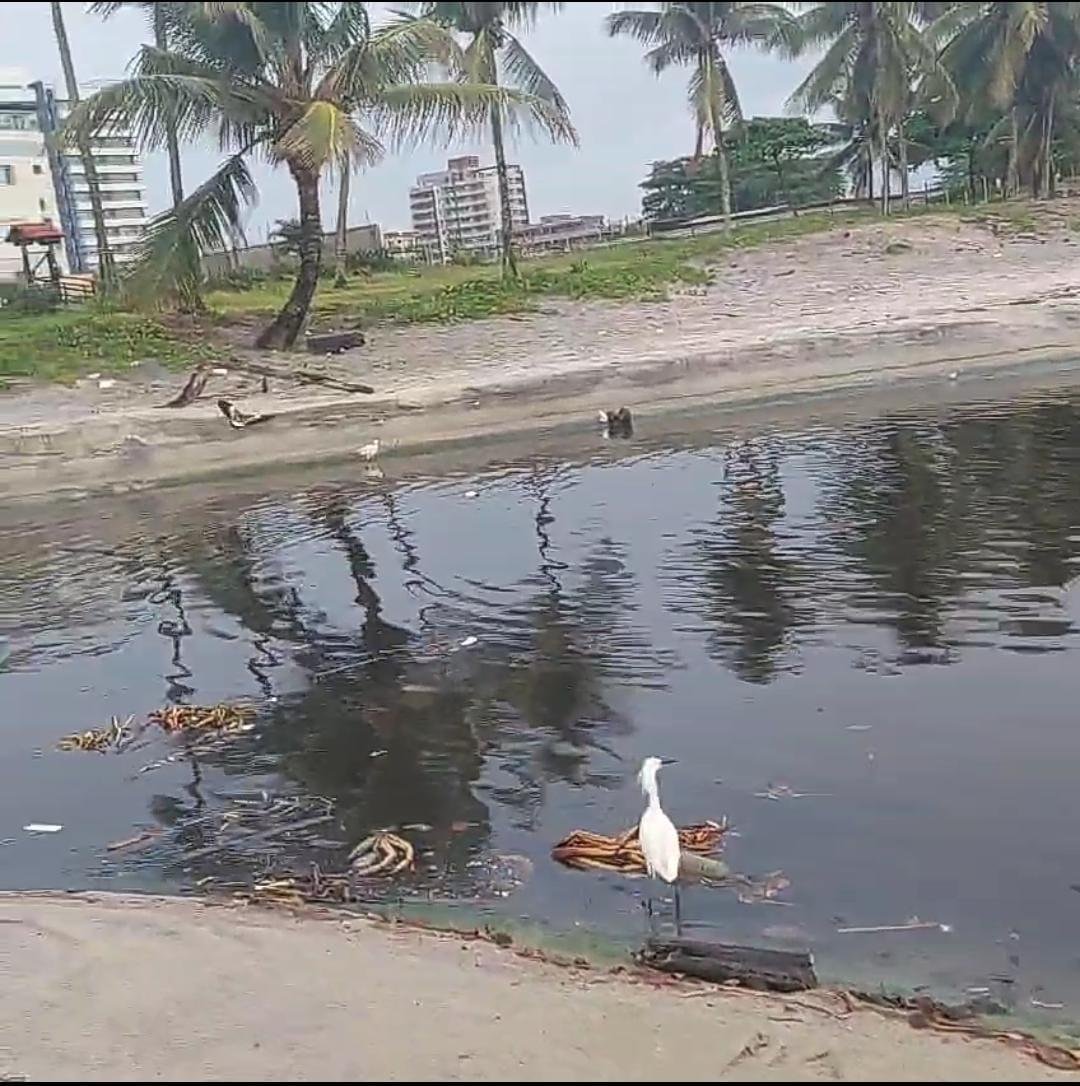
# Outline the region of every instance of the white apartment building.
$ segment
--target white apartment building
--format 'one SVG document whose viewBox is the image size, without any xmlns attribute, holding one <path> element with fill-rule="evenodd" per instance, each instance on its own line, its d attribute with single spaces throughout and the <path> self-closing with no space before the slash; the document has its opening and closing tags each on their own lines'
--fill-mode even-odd
<svg viewBox="0 0 1080 1086">
<path fill-rule="evenodd" d="M 148 222 L 142 166 L 133 135 L 128 132 L 114 131 L 96 136 L 90 145 L 101 193 L 106 233 L 115 263 L 122 264 L 134 258 Z M 72 264 L 86 271 L 96 271 L 99 264 L 98 247 L 84 165 L 80 155 L 72 148 L 65 148 L 60 156 L 63 192 L 59 198 L 62 210 L 66 210 L 65 234 L 71 234 L 68 252 Z M 51 90 L 42 87 L 40 110 L 57 127 L 68 113 L 68 102 L 53 98 Z"/>
<path fill-rule="evenodd" d="M 63 231 L 67 270 L 90 273 L 98 268 L 98 249 L 83 161 L 73 148 L 50 145 L 49 136 L 57 131 L 68 110 L 67 104 L 41 83 L 29 84 L 26 72 L 3 69 L 0 73 L 0 280 L 14 278 L 22 263 L 17 249 L 4 243 L 9 223 L 52 221 Z M 117 264 L 133 259 L 147 224 L 142 165 L 131 133 L 112 132 L 93 139 L 91 146 L 100 185 L 107 237 Z"/>
<path fill-rule="evenodd" d="M 456 254 L 490 258 L 499 252 L 501 237 L 501 216 L 496 170 L 494 166 L 481 167 L 478 156 L 462 156 L 449 159 L 446 170 L 419 176 L 410 191 L 410 209 L 413 229 L 419 237 L 419 246 L 427 260 L 437 263 L 449 262 Z M 528 224 L 528 210 L 523 173 L 519 165 L 507 165 L 512 225 L 515 230 Z"/>
<path fill-rule="evenodd" d="M 0 70 L 0 282 L 14 281 L 22 270 L 21 250 L 5 241 L 10 225 L 19 222 L 59 222 L 58 208 L 48 156 L 33 101 L 28 101 L 26 84 L 16 84 L 17 75 Z"/>
</svg>

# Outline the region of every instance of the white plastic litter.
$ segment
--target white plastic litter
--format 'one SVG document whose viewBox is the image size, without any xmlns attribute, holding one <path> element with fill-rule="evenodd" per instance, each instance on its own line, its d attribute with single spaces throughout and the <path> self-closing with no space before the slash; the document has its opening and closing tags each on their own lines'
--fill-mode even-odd
<svg viewBox="0 0 1080 1086">
<path fill-rule="evenodd" d="M 62 825 L 56 824 L 34 823 L 29 823 L 23 827 L 25 832 L 36 834 L 47 834 L 58 833 L 63 829 Z"/>
</svg>

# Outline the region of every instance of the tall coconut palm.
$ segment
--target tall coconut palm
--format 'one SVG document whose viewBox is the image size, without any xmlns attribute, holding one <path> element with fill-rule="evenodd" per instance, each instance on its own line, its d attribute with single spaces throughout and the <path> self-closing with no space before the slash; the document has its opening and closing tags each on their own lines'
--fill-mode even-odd
<svg viewBox="0 0 1080 1086">
<path fill-rule="evenodd" d="M 338 164 L 338 204 L 335 231 L 335 286 L 346 286 L 347 233 L 348 229 L 348 210 L 350 191 L 350 164 L 346 156 Z"/>
<path fill-rule="evenodd" d="M 1052 152 L 1055 128 L 1061 115 L 1077 99 L 1077 66 L 1080 61 L 1080 3 L 999 2 L 961 5 L 942 16 L 937 25 L 953 32 L 942 56 L 962 94 L 969 118 L 985 116 L 988 110 L 1005 112 L 1005 119 L 999 129 L 1008 129 L 1009 158 L 1007 188 L 1014 193 L 1023 178 L 1037 195 L 1049 194 L 1052 187 Z"/>
<path fill-rule="evenodd" d="M 124 7 L 141 9 L 149 18 L 155 48 L 164 53 L 169 48 L 169 25 L 182 18 L 192 4 L 149 2 L 142 0 L 97 0 L 89 9 L 107 19 Z M 178 285 L 180 307 L 185 311 L 199 313 L 205 308 L 199 288 L 201 276 L 199 266 L 200 256 L 194 244 L 188 241 L 186 258 L 191 268 Z M 165 142 L 168 159 L 172 205 L 174 210 L 184 199 L 182 165 L 176 122 L 173 118 L 165 117 Z"/>
<path fill-rule="evenodd" d="M 121 8 L 130 7 L 142 9 L 149 16 L 155 47 L 164 53 L 168 48 L 168 25 L 170 18 L 182 17 L 183 4 L 146 2 L 118 0 L 99 0 L 90 5 L 90 11 L 108 19 Z M 171 194 L 174 208 L 183 200 L 182 165 L 175 122 L 166 118 L 166 146 L 168 157 Z"/>
<path fill-rule="evenodd" d="M 105 223 L 99 178 L 89 139 L 84 133 L 75 143 L 83 165 L 88 191 L 98 253 L 98 269 L 103 292 L 111 292 L 115 283 L 114 265 Z M 80 95 L 61 5 L 55 1 L 50 4 L 53 27 L 63 70 L 69 102 L 73 108 L 77 106 Z"/>
<path fill-rule="evenodd" d="M 710 3 L 661 3 L 657 10 L 626 10 L 609 15 L 606 23 L 610 36 L 629 35 L 650 47 L 645 59 L 657 74 L 675 65 L 693 67 L 688 91 L 697 126 L 696 156 L 700 156 L 705 134 L 712 140 L 720 171 L 722 210 L 726 229 L 730 229 L 732 204 L 729 162 L 725 145 L 726 133 L 743 118 L 738 93 L 725 56 L 729 47 L 749 45 L 769 46 L 787 42 L 793 26 L 792 15 L 780 4 L 765 3 L 716 2 Z"/>
<path fill-rule="evenodd" d="M 239 226 L 241 206 L 255 196 L 246 160 L 254 153 L 286 166 L 297 188 L 302 240 L 297 280 L 281 311 L 255 341 L 262 348 L 291 348 L 305 322 L 317 285 L 324 237 L 318 183 L 326 166 L 348 159 L 354 167 L 374 162 L 384 153 L 383 138 L 397 143 L 432 135 L 450 135 L 463 125 L 478 125 L 494 104 L 518 111 L 556 132 L 565 122 L 550 104 L 532 95 L 456 79 L 463 61 L 449 32 L 428 19 L 403 18 L 371 31 L 364 3 L 243 3 L 188 5 L 172 31 L 169 51 L 143 46 L 131 77 L 98 92 L 71 118 L 73 130 L 88 134 L 118 123 L 132 125 L 147 146 L 161 145 L 171 118 L 181 139 L 197 138 L 211 130 L 232 153 L 208 180 L 153 224 L 143 264 L 163 287 L 189 273 L 183 260 L 185 239 L 194 239 L 200 250 L 223 248 Z M 456 75 L 443 83 L 426 79 L 434 63 L 452 64 Z"/>
<path fill-rule="evenodd" d="M 533 24 L 541 7 L 560 8 L 560 3 L 512 2 L 432 2 L 421 4 L 421 13 L 468 37 L 465 55 L 467 77 L 478 83 L 511 86 L 546 103 L 561 119 L 560 127 L 550 130 L 553 136 L 576 143 L 576 135 L 569 121 L 568 107 L 555 85 L 513 32 Z M 488 117 L 495 159 L 500 204 L 501 230 L 500 245 L 503 274 L 513 278 L 518 275 L 513 244 L 513 222 L 504 141 L 505 129 L 511 119 L 502 106 L 493 105 Z"/>
<path fill-rule="evenodd" d="M 908 182 L 907 149 L 904 122 L 912 108 L 916 89 L 922 82 L 932 83 L 941 102 L 941 114 L 946 115 L 953 99 L 950 82 L 938 59 L 933 45 L 921 29 L 940 5 L 897 2 L 841 2 L 815 4 L 796 18 L 793 54 L 824 48 L 823 57 L 790 97 L 789 105 L 810 112 L 840 101 L 849 117 L 859 117 L 875 131 L 882 174 L 882 211 L 888 213 L 890 198 L 890 157 L 888 146 L 893 130 L 897 132 L 898 164 L 906 203 Z"/>
</svg>

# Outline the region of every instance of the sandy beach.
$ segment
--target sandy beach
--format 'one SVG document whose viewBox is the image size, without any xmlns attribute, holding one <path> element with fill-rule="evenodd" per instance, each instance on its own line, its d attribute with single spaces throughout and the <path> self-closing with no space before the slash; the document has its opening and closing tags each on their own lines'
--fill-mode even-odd
<svg viewBox="0 0 1080 1086">
<path fill-rule="evenodd" d="M 306 916 L 176 899 L 111 895 L 0 894 L 0 1079 L 15 1080 L 507 1080 L 684 1080 L 1043 1081 L 1068 1078 L 1001 1042 L 914 1030 L 902 1017 L 867 1009 L 850 1011 L 827 991 L 784 998 L 647 980 L 597 969 L 555 967 L 482 942 L 319 913 Z"/>
<path fill-rule="evenodd" d="M 909 382 L 946 382 L 1030 362 L 1066 364 L 1080 359 L 1080 250 L 1069 226 L 1080 200 L 1060 200 L 1038 214 L 1036 230 L 1022 230 L 955 215 L 861 225 L 731 254 L 709 287 L 681 292 L 665 302 L 622 304 L 557 303 L 536 314 L 459 324 L 375 328 L 366 346 L 333 360 L 334 369 L 374 386 L 373 396 L 349 395 L 273 382 L 269 394 L 261 393 L 259 379 L 234 372 L 213 378 L 203 398 L 180 410 L 160 408 L 184 380 L 148 363 L 105 391 L 89 380 L 72 387 L 26 388 L 0 396 L 0 487 L 8 496 L 132 489 L 252 468 L 358 455 L 356 450 L 378 437 L 381 458 L 511 433 L 595 430 L 595 410 L 626 404 L 641 418 L 695 405 L 717 413 L 742 411 L 751 403 L 825 393 L 881 391 Z M 247 410 L 275 413 L 275 419 L 251 430 L 231 430 L 216 409 L 217 396 L 228 396 Z"/>
</svg>

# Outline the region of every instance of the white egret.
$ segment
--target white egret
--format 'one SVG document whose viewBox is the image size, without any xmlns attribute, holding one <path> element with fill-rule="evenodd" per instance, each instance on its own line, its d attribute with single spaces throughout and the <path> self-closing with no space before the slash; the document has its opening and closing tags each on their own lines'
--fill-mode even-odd
<svg viewBox="0 0 1080 1086">
<path fill-rule="evenodd" d="M 648 797 L 648 803 L 639 823 L 639 839 L 648 875 L 652 878 L 658 878 L 674 887 L 676 930 L 681 928 L 680 905 L 677 881 L 679 872 L 680 847 L 677 829 L 661 807 L 658 787 L 657 774 L 662 765 L 672 764 L 673 760 L 648 757 L 643 761 L 638 777 L 642 792 Z M 651 917 L 651 902 L 649 910 Z"/>
</svg>

